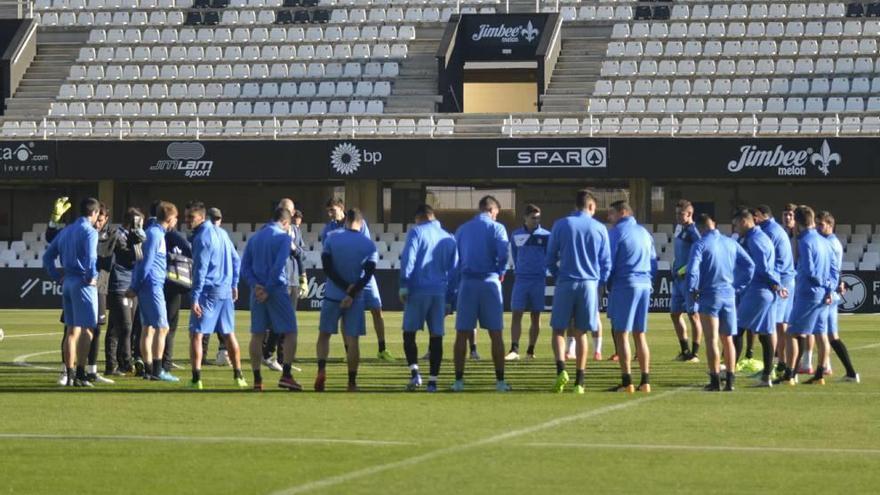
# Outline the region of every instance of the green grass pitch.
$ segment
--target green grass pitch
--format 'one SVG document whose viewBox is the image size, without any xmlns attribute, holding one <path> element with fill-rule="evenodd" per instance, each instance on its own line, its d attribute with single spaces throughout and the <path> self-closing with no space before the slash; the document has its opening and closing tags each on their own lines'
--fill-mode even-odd
<svg viewBox="0 0 880 495">
<path fill-rule="evenodd" d="M 0 310 L 0 326 L 7 332 L 0 349 L 0 494 L 275 494 L 279 493 L 398 494 L 445 493 L 735 493 L 879 493 L 880 485 L 880 316 L 842 316 L 842 334 L 863 380 L 860 385 L 839 383 L 842 367 L 834 357 L 834 378 L 825 386 L 778 387 L 771 390 L 752 388 L 750 379 L 740 375 L 735 394 L 698 392 L 706 378 L 704 365 L 672 362 L 678 347 L 667 315 L 652 315 L 649 338 L 653 355 L 653 393 L 627 396 L 603 391 L 620 380 L 616 362 L 588 362 L 586 395 L 552 394 L 554 371 L 546 328 L 538 344 L 539 360 L 508 365 L 512 394 L 495 394 L 487 334 L 478 336 L 483 362 L 468 362 L 466 394 L 403 392 L 409 374 L 402 357 L 399 313 L 387 314 L 388 344 L 398 361 L 393 364 L 376 362 L 375 335 L 363 339 L 359 394 L 343 393 L 346 377 L 340 340 L 335 338 L 328 368 L 328 393 L 289 393 L 273 387 L 278 374 L 264 370 L 265 393 L 233 390 L 231 369 L 209 366 L 203 371 L 204 392 L 187 391 L 180 385 L 144 381 L 128 377 L 93 390 L 70 390 L 57 387 L 59 337 L 58 311 Z M 314 345 L 318 313 L 300 313 L 299 380 L 310 391 L 315 372 Z M 187 332 L 177 333 L 178 377 L 189 379 Z M 451 337 L 447 342 L 440 387 L 447 389 L 452 380 Z M 238 327 L 247 329 L 247 312 L 237 313 Z M 238 331 L 243 349 L 247 348 L 248 331 Z M 613 346 L 607 334 L 604 346 L 606 358 Z M 426 335 L 419 335 L 420 353 L 426 349 Z M 252 379 L 245 362 L 245 378 Z"/>
</svg>

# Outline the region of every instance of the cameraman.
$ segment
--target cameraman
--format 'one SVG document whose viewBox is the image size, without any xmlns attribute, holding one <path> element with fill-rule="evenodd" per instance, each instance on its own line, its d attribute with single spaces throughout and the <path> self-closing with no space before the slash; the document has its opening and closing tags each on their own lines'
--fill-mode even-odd
<svg viewBox="0 0 880 495">
<path fill-rule="evenodd" d="M 125 213 L 124 224 L 118 227 L 111 237 L 111 250 L 115 259 L 110 271 L 107 287 L 107 302 L 109 310 L 109 322 L 105 339 L 105 375 L 119 376 L 133 371 L 131 338 L 133 323 L 136 316 L 137 299 L 126 297 L 125 293 L 131 282 L 131 276 L 135 263 L 143 257 L 141 246 L 146 236 L 143 230 L 144 214 L 135 208 L 129 208 Z"/>
</svg>

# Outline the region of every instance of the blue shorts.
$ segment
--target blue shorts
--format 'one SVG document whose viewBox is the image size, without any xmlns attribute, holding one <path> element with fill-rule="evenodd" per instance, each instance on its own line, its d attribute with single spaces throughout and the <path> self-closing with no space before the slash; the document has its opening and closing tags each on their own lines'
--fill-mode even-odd
<svg viewBox="0 0 880 495">
<path fill-rule="evenodd" d="M 65 279 L 62 285 L 62 291 L 63 313 L 64 322 L 67 326 L 94 329 L 98 326 L 98 301 L 97 288 L 79 280 L 69 279 Z"/>
<path fill-rule="evenodd" d="M 432 336 L 443 336 L 445 333 L 444 328 L 445 306 L 445 297 L 440 295 L 416 294 L 414 295 L 409 295 L 406 301 L 403 316 L 403 325 L 402 327 L 404 332 L 413 332 L 422 330 L 426 323 Z"/>
<path fill-rule="evenodd" d="M 362 297 L 364 301 L 364 305 L 366 310 L 382 309 L 382 302 L 378 286 L 374 276 L 367 284 L 362 292 Z"/>
<path fill-rule="evenodd" d="M 790 317 L 788 332 L 797 335 L 807 335 L 815 333 L 824 333 L 827 329 L 828 306 L 823 302 L 824 296 L 817 293 L 809 294 L 795 294 Z"/>
<path fill-rule="evenodd" d="M 841 296 L 835 292 L 832 296 L 832 303 L 830 306 L 827 321 L 827 329 L 828 333 L 836 337 L 838 336 L 839 329 L 838 325 L 839 315 L 839 305 L 841 302 Z"/>
<path fill-rule="evenodd" d="M 542 278 L 538 279 L 518 278 L 514 281 L 511 298 L 511 311 L 526 311 L 539 312 L 544 310 L 545 304 L 545 280 Z"/>
<path fill-rule="evenodd" d="M 198 300 L 202 310 L 202 318 L 197 318 L 194 313 L 190 313 L 190 319 L 189 328 L 191 332 L 205 334 L 210 334 L 216 332 L 223 335 L 227 335 L 234 332 L 234 301 L 230 298 L 221 298 L 203 293 Z"/>
<path fill-rule="evenodd" d="M 576 282 L 566 281 L 557 284 L 555 288 L 551 313 L 551 327 L 553 331 L 559 333 L 567 331 L 569 324 L 573 321 L 575 330 L 587 330 L 595 333 L 599 327 L 598 308 L 598 281 L 580 281 Z"/>
<path fill-rule="evenodd" d="M 693 300 L 693 295 L 687 289 L 685 279 L 675 278 L 672 286 L 670 308 L 670 313 L 681 313 L 694 314 L 699 312 L 699 308 L 697 302 Z"/>
<path fill-rule="evenodd" d="M 701 294 L 697 302 L 700 314 L 708 315 L 719 319 L 719 332 L 725 335 L 734 336 L 738 333 L 735 296 L 731 295 L 705 294 Z"/>
<path fill-rule="evenodd" d="M 737 319 L 740 328 L 750 330 L 755 333 L 771 335 L 775 332 L 776 318 L 776 300 L 777 296 L 768 288 L 758 287 L 748 287 L 743 293 L 741 298 L 737 306 Z"/>
<path fill-rule="evenodd" d="M 366 335 L 365 310 L 365 303 L 363 297 L 356 297 L 349 308 L 344 309 L 340 307 L 340 302 L 331 300 L 325 298 L 322 303 L 319 321 L 319 331 L 324 333 L 335 334 L 338 332 L 340 318 L 342 322 L 344 335 L 351 337 L 357 337 Z"/>
<path fill-rule="evenodd" d="M 141 289 L 138 293 L 138 310 L 140 317 L 142 327 L 152 327 L 156 329 L 168 329 L 169 327 L 165 297 L 162 286 L 148 286 Z"/>
<path fill-rule="evenodd" d="M 456 320 L 455 326 L 457 331 L 471 331 L 478 327 L 492 331 L 503 331 L 503 301 L 500 281 L 496 278 L 484 279 L 462 279 L 458 294 Z"/>
<path fill-rule="evenodd" d="M 258 303 L 252 290 L 250 296 L 251 326 L 251 333 L 258 334 L 263 333 L 270 329 L 275 333 L 279 334 L 296 333 L 298 329 L 296 315 L 286 287 L 268 289 L 269 298 L 263 303 Z"/>
<path fill-rule="evenodd" d="M 790 323 L 790 321 L 793 304 L 795 285 L 795 281 L 794 277 L 782 278 L 782 285 L 789 291 L 789 296 L 786 298 L 777 297 L 777 298 L 774 304 L 775 314 L 775 323 Z"/>
<path fill-rule="evenodd" d="M 612 330 L 616 332 L 627 332 L 632 331 L 638 333 L 645 332 L 647 328 L 648 314 L 650 303 L 651 286 L 640 286 L 634 287 L 621 284 L 614 284 L 609 297 L 609 307 L 608 312 L 611 322 Z M 610 305 L 612 299 L 614 304 Z"/>
</svg>

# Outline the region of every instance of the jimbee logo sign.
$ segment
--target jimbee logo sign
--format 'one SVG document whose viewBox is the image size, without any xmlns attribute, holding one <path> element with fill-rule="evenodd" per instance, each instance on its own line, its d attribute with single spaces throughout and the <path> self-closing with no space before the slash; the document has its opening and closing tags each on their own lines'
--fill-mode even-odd
<svg viewBox="0 0 880 495">
<path fill-rule="evenodd" d="M 330 166 L 338 174 L 347 176 L 355 173 L 360 169 L 362 165 L 376 165 L 383 160 L 383 154 L 379 151 L 372 151 L 359 148 L 352 143 L 344 142 L 336 145 L 330 153 Z"/>
<path fill-rule="evenodd" d="M 542 147 L 538 148 L 512 147 L 497 148 L 497 168 L 590 168 L 603 169 L 607 167 L 607 149 L 603 147 Z"/>
<path fill-rule="evenodd" d="M 471 36 L 472 41 L 477 42 L 487 39 L 493 39 L 505 43 L 518 43 L 522 42 L 531 43 L 537 40 L 540 30 L 535 27 L 530 20 L 524 25 L 507 26 L 503 23 L 497 24 L 480 24 L 477 32 Z"/>
<path fill-rule="evenodd" d="M 783 144 L 778 144 L 775 148 L 763 149 L 757 145 L 744 145 L 739 148 L 740 155 L 737 159 L 729 161 L 727 167 L 728 171 L 736 174 L 746 172 L 750 169 L 775 169 L 778 176 L 808 176 L 812 167 L 824 176 L 829 176 L 835 168 L 839 167 L 843 161 L 841 154 L 833 151 L 827 140 L 823 140 L 817 151 L 810 147 L 799 149 L 786 148 Z"/>
<path fill-rule="evenodd" d="M 33 142 L 25 143 L 5 143 L 0 146 L 0 176 L 9 177 L 37 177 L 49 175 L 52 171 L 52 165 L 48 151 L 42 142 L 39 146 Z"/>
<path fill-rule="evenodd" d="M 164 173 L 171 173 L 175 175 L 181 175 L 188 178 L 205 178 L 210 177 L 213 169 L 214 161 L 205 159 L 206 150 L 203 144 L 199 142 L 171 142 L 166 149 L 167 158 L 159 159 L 156 164 L 150 167 L 150 171 Z"/>
</svg>

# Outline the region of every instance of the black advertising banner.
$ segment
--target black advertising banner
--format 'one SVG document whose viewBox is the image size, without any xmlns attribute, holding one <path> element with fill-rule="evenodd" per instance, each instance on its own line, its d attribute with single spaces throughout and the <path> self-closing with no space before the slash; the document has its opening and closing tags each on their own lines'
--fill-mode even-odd
<svg viewBox="0 0 880 495">
<path fill-rule="evenodd" d="M 0 285 L 0 309 L 60 309 L 61 286 L 49 279 L 42 269 L 8 269 L 2 269 L 4 283 Z M 841 277 L 848 290 L 840 306 L 841 313 L 880 313 L 880 272 L 846 272 Z M 398 270 L 380 270 L 375 274 L 385 309 L 392 311 L 402 311 L 402 306 L 398 298 Z M 670 271 L 661 271 L 655 280 L 651 301 L 651 312 L 669 312 L 672 282 Z M 298 302 L 298 310 L 307 311 L 319 310 L 323 299 L 326 279 L 320 270 L 312 270 L 309 279 L 309 290 L 307 296 Z M 505 306 L 508 310 L 514 277 L 510 274 L 504 279 L 503 288 Z M 248 287 L 241 286 L 237 310 L 248 310 Z M 550 311 L 554 289 L 551 282 L 545 290 L 545 310 Z M 608 302 L 604 295 L 599 305 L 603 311 Z M 189 307 L 188 301 L 184 300 L 183 307 Z"/>
<path fill-rule="evenodd" d="M 10 141 L 0 142 L 0 179 L 23 179 L 34 178 L 45 179 L 54 178 L 56 173 L 56 143 L 51 141 Z"/>
<path fill-rule="evenodd" d="M 463 14 L 459 23 L 457 43 L 464 47 L 464 55 L 467 60 L 484 60 L 529 59 L 534 58 L 548 19 L 548 14 L 531 13 L 533 14 Z"/>
<path fill-rule="evenodd" d="M 556 179 L 598 178 L 697 179 L 775 179 L 779 180 L 880 178 L 880 140 L 857 138 L 762 139 L 604 138 L 572 138 L 420 139 L 385 139 L 258 141 L 79 141 L 8 143 L 2 148 L 0 177 L 54 177 L 56 160 L 59 179 L 116 179 L 169 181 L 298 179 L 317 180 L 342 179 Z"/>
</svg>

